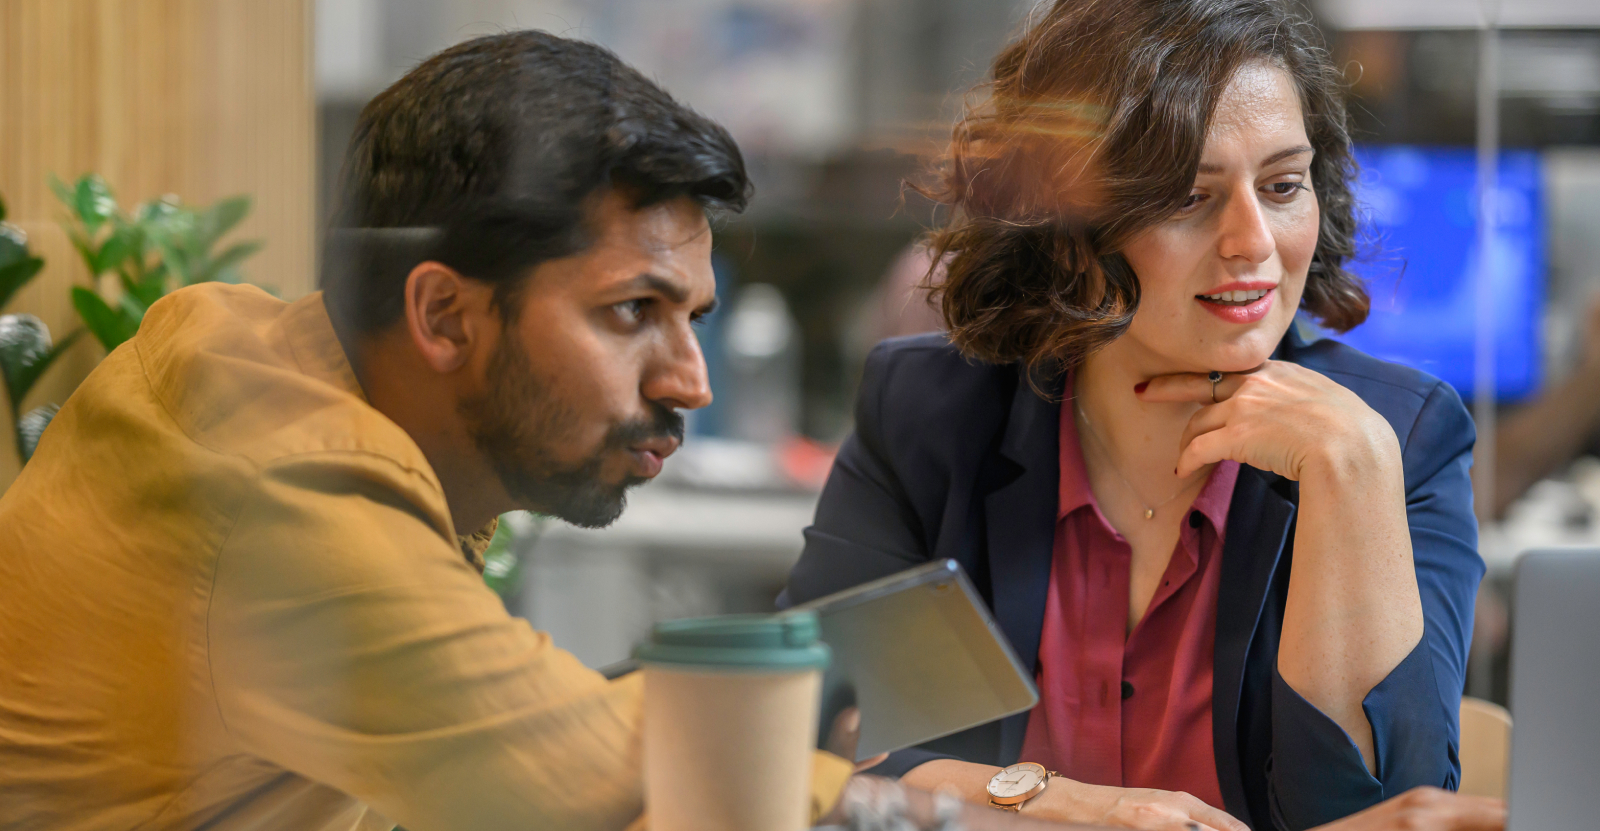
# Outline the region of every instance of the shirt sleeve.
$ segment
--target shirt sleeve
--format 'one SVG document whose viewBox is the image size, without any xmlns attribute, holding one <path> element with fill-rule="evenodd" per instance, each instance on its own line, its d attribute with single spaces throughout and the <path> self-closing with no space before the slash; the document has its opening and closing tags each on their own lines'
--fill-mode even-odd
<svg viewBox="0 0 1600 831">
<path fill-rule="evenodd" d="M 1281 829 L 1307 828 L 1331 822 L 1421 785 L 1455 790 L 1459 783 L 1459 712 L 1476 592 L 1486 567 L 1477 552 L 1477 524 L 1473 513 L 1470 468 L 1475 432 L 1464 406 L 1451 388 L 1440 382 L 1427 397 L 1404 447 L 1408 521 L 1425 622 L 1423 639 L 1363 700 L 1363 708 L 1373 731 L 1377 773 L 1369 773 L 1354 743 L 1339 726 L 1290 687 L 1273 668 L 1271 720 L 1273 741 L 1269 786 L 1274 826 Z"/>
<path fill-rule="evenodd" d="M 209 672 L 222 720 L 246 753 L 349 794 L 403 827 L 444 831 L 495 828 L 623 829 L 639 819 L 642 810 L 641 679 L 637 673 L 610 683 L 507 611 L 453 544 L 398 494 L 384 460 L 328 457 L 285 463 L 262 473 L 258 498 L 244 508 L 218 557 L 207 621 Z M 830 809 L 844 785 L 835 775 L 814 779 L 815 800 Z M 827 756 L 816 765 L 835 774 L 844 761 Z"/>
</svg>

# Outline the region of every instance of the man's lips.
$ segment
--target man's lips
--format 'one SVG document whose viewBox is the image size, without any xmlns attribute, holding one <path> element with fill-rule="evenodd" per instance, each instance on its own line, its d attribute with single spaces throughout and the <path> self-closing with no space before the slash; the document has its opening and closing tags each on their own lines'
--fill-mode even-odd
<svg viewBox="0 0 1600 831">
<path fill-rule="evenodd" d="M 661 472 L 666 458 L 676 451 L 680 443 L 678 439 L 671 437 L 657 437 L 637 443 L 628 448 L 634 457 L 635 475 L 644 478 L 653 478 Z"/>
</svg>

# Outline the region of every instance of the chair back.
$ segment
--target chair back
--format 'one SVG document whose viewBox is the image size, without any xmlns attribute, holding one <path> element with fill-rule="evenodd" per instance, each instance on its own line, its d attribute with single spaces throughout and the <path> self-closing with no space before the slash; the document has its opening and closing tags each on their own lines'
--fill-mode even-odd
<svg viewBox="0 0 1600 831">
<path fill-rule="evenodd" d="M 1510 714 L 1504 707 L 1477 698 L 1463 697 L 1461 704 L 1460 724 L 1461 728 L 1460 760 L 1462 769 L 1459 793 L 1505 799 L 1508 793 L 1512 722 Z"/>
</svg>

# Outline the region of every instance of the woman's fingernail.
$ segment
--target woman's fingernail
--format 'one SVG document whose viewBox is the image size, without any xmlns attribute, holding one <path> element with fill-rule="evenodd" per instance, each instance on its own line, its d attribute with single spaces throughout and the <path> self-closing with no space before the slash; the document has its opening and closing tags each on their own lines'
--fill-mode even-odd
<svg viewBox="0 0 1600 831">
<path fill-rule="evenodd" d="M 1135 385 L 1134 390 L 1135 394 L 1142 394 L 1148 386 L 1149 382 L 1145 381 Z"/>
</svg>

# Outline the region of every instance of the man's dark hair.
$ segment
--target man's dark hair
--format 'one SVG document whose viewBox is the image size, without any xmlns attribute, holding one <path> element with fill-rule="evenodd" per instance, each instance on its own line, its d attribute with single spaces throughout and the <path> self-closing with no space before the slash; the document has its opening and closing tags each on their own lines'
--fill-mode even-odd
<svg viewBox="0 0 1600 831">
<path fill-rule="evenodd" d="M 601 46 L 529 30 L 475 38 L 432 56 L 370 102 L 361 113 L 345 159 L 340 192 L 325 248 L 322 282 L 329 311 L 342 328 L 372 333 L 402 318 L 406 276 L 417 263 L 433 259 L 494 287 L 502 314 L 514 315 L 513 293 L 537 263 L 581 252 L 590 242 L 586 220 L 592 194 L 615 187 L 639 209 L 687 195 L 709 211 L 743 211 L 752 191 L 741 154 L 725 128 L 673 100 L 667 93 Z"/>
</svg>

